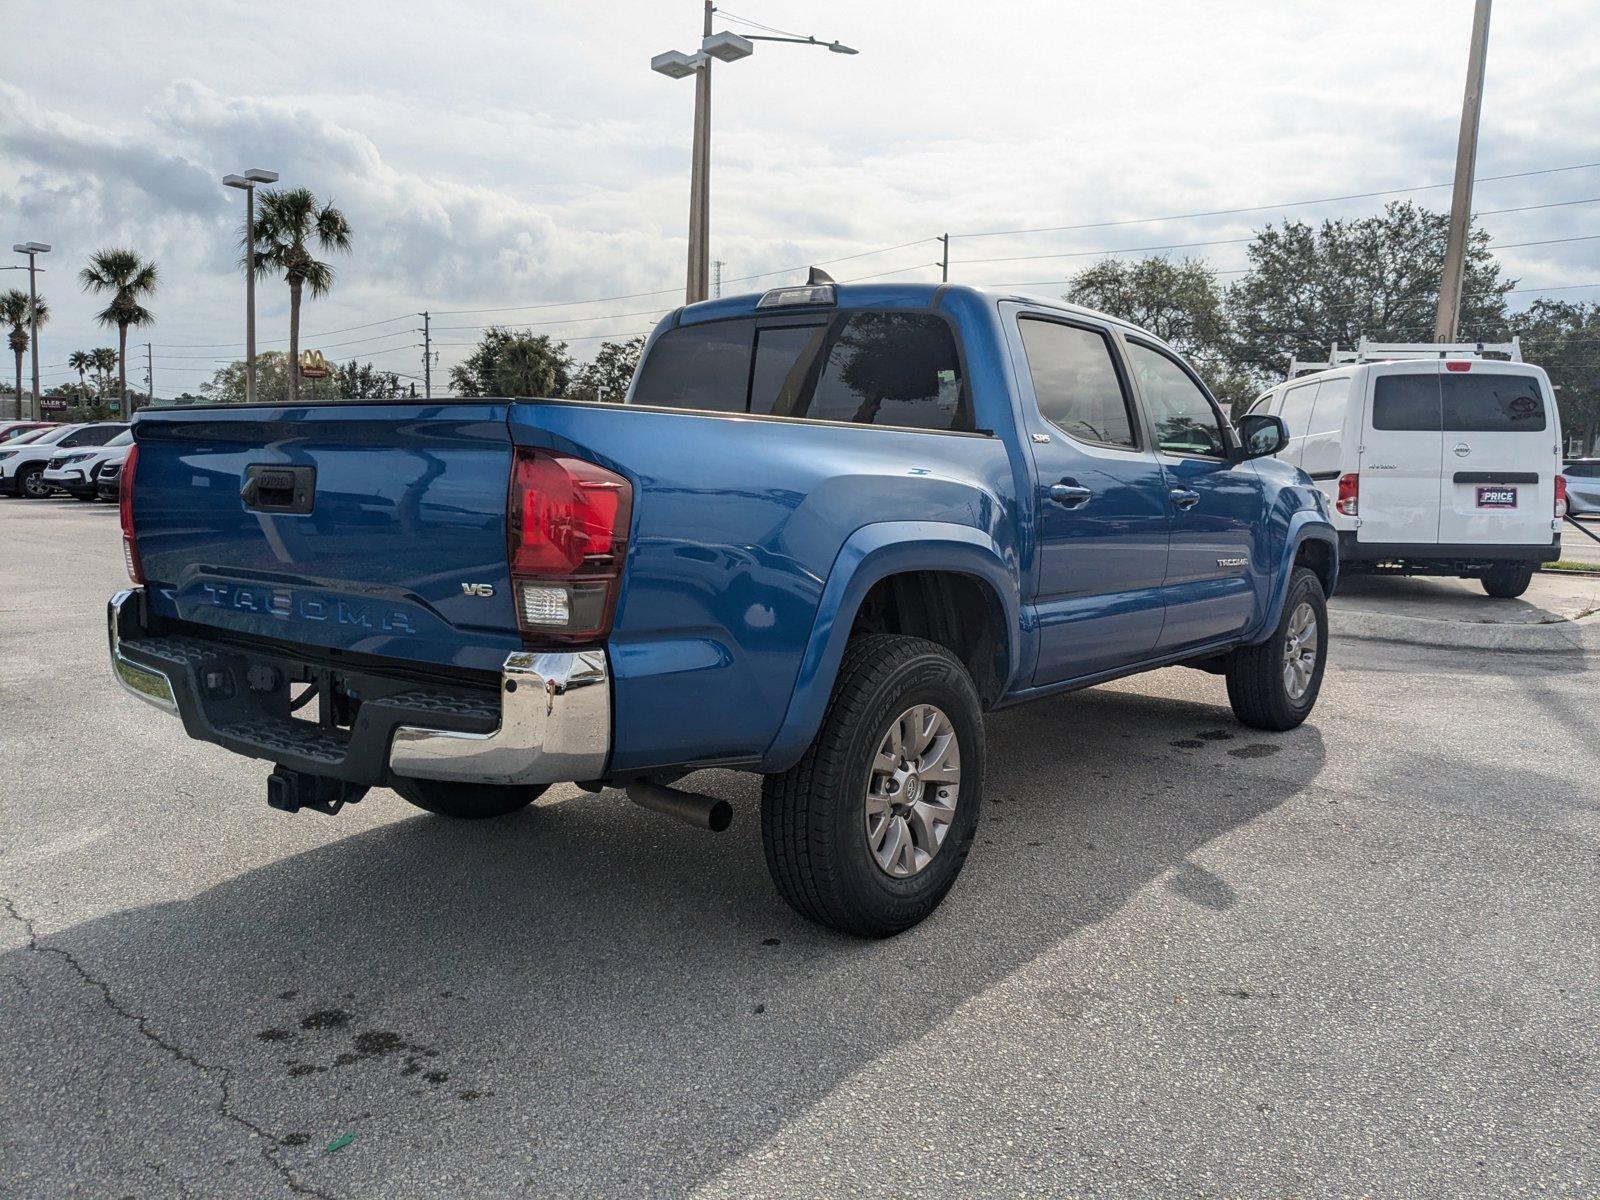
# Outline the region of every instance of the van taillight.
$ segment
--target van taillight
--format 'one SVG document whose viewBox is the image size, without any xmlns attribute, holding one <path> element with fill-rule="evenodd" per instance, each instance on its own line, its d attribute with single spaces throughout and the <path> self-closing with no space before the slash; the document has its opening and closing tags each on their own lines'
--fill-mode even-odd
<svg viewBox="0 0 1600 1200">
<path fill-rule="evenodd" d="M 1345 516 L 1358 516 L 1359 484 L 1359 475 L 1355 473 L 1347 473 L 1339 477 L 1338 486 L 1338 498 L 1335 506 L 1337 511 Z"/>
<path fill-rule="evenodd" d="M 1567 488 L 1567 478 L 1562 474 L 1556 474 L 1555 479 L 1555 489 L 1554 514 L 1557 519 L 1564 518 L 1568 511 Z"/>
<path fill-rule="evenodd" d="M 617 599 L 631 515 L 632 489 L 627 479 L 595 464 L 563 454 L 520 447 L 515 452 L 508 499 L 508 556 L 519 626 L 529 642 L 546 641 L 585 642 L 603 638 L 609 631 Z"/>
<path fill-rule="evenodd" d="M 120 473 L 119 486 L 119 509 L 126 569 L 133 584 L 144 584 L 142 567 L 136 543 L 133 510 L 133 495 L 138 447 L 136 443 L 130 446 Z"/>
</svg>

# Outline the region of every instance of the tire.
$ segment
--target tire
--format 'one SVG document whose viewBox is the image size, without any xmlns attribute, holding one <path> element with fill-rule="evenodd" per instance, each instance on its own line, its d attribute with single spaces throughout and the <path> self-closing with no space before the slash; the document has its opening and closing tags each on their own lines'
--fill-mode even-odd
<svg viewBox="0 0 1600 1200">
<path fill-rule="evenodd" d="M 1235 717 L 1244 725 L 1264 730 L 1283 731 L 1295 728 L 1307 718 L 1315 704 L 1325 668 L 1328 638 L 1327 604 L 1320 581 L 1314 572 L 1304 567 L 1294 569 L 1280 619 L 1271 636 L 1263 643 L 1239 648 L 1230 654 L 1226 672 L 1228 694 Z M 1304 671 L 1290 675 L 1291 637 L 1300 648 Z M 1311 623 L 1295 635 L 1291 633 L 1291 625 L 1298 629 L 1308 614 Z M 1307 632 L 1315 633 L 1315 644 L 1306 648 Z M 1309 648 L 1309 660 L 1303 654 Z"/>
<path fill-rule="evenodd" d="M 510 786 L 396 777 L 390 783 L 394 791 L 413 805 L 436 814 L 463 820 L 478 820 L 503 816 L 521 809 L 534 802 L 546 789 L 543 785 Z"/>
<path fill-rule="evenodd" d="M 36 465 L 31 467 L 24 467 L 19 470 L 16 480 L 17 495 L 34 500 L 46 498 L 51 494 L 51 490 L 42 480 L 43 466 Z"/>
<path fill-rule="evenodd" d="M 1480 581 L 1486 593 L 1491 597 L 1505 599 L 1520 597 L 1530 585 L 1534 568 L 1530 565 L 1494 566 L 1484 573 Z"/>
<path fill-rule="evenodd" d="M 780 894 L 803 918 L 860 937 L 886 937 L 909 929 L 929 915 L 953 885 L 971 847 L 980 814 L 985 747 L 980 701 L 967 671 L 949 651 L 929 641 L 905 636 L 871 635 L 850 642 L 818 733 L 798 763 L 787 771 L 763 779 L 762 835 L 769 871 Z M 901 751 L 878 758 L 896 726 L 900 729 Z M 927 784 L 909 770 L 918 763 L 937 775 Z M 893 773 L 878 769 L 884 760 L 899 763 Z M 931 731 L 933 737 L 920 752 L 915 744 Z M 950 764 L 948 749 L 953 740 L 956 763 Z"/>
</svg>

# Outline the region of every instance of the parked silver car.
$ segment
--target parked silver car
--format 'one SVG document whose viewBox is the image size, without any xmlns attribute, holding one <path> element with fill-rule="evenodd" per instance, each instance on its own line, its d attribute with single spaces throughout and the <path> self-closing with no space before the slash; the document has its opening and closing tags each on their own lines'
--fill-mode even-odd
<svg viewBox="0 0 1600 1200">
<path fill-rule="evenodd" d="M 1568 512 L 1574 516 L 1600 516 L 1600 458 L 1571 459 L 1562 467 L 1562 473 L 1567 479 Z"/>
</svg>

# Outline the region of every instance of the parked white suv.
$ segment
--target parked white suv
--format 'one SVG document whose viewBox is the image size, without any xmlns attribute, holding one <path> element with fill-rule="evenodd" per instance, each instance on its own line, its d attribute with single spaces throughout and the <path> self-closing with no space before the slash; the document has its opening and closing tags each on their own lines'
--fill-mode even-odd
<svg viewBox="0 0 1600 1200">
<path fill-rule="evenodd" d="M 83 501 L 93 501 L 96 497 L 98 476 L 102 468 L 111 462 L 123 463 L 133 440 L 131 429 L 125 428 L 100 448 L 64 449 L 50 458 L 41 477 L 43 484 L 54 491 L 63 492 Z"/>
<path fill-rule="evenodd" d="M 99 448 L 129 427 L 125 422 L 97 422 L 57 426 L 25 441 L 20 439 L 0 448 L 0 494 L 19 495 L 33 500 L 49 496 L 53 490 L 44 481 L 43 474 L 51 459 L 70 450 Z"/>
<path fill-rule="evenodd" d="M 1558 413 L 1553 390 L 1543 369 L 1520 361 L 1520 346 L 1394 346 L 1363 342 L 1356 352 L 1334 352 L 1324 369 L 1297 376 L 1309 364 L 1291 363 L 1291 378 L 1260 397 L 1250 411 L 1281 416 L 1291 437 L 1280 456 L 1303 468 L 1328 496 L 1340 539 L 1340 571 L 1446 575 L 1480 579 L 1489 596 L 1514 597 L 1525 591 L 1538 564 L 1560 557 L 1560 522 L 1565 506 Z M 1510 354 L 1510 362 L 1482 357 L 1493 350 Z"/>
</svg>

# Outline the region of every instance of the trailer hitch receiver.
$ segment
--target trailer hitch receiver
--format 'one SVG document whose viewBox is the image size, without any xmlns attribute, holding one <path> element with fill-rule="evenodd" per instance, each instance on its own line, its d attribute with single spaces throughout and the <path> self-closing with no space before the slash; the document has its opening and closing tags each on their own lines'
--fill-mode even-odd
<svg viewBox="0 0 1600 1200">
<path fill-rule="evenodd" d="M 267 781 L 267 800 L 270 806 L 281 811 L 293 813 L 306 809 L 333 816 L 347 803 L 354 804 L 362 799 L 369 788 L 340 780 L 288 768 L 280 765 L 275 767 Z"/>
</svg>

